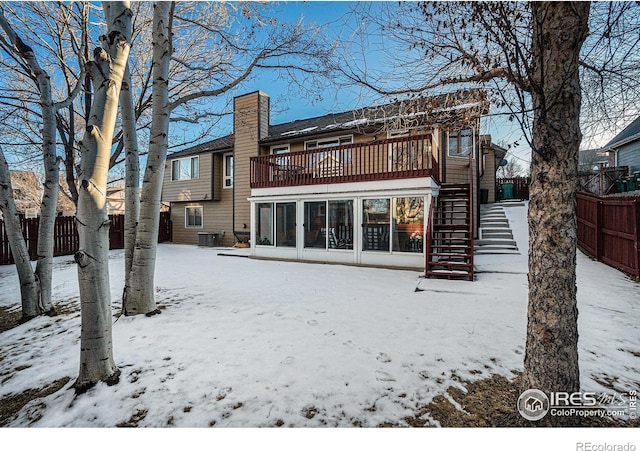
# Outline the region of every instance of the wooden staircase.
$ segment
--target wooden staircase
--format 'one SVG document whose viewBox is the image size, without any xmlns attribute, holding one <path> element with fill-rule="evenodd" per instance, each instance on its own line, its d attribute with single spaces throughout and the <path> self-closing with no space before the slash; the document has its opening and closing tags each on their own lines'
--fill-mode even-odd
<svg viewBox="0 0 640 451">
<path fill-rule="evenodd" d="M 471 184 L 443 184 L 440 188 L 439 195 L 435 201 L 436 205 L 432 207 L 432 214 L 427 232 L 426 278 L 464 279 L 473 281 L 474 277 L 473 259 L 474 245 L 473 206 Z"/>
</svg>

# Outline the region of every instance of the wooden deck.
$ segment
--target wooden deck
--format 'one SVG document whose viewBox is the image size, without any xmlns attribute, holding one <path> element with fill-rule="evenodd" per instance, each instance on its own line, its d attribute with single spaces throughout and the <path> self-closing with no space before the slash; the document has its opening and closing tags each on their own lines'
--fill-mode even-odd
<svg viewBox="0 0 640 451">
<path fill-rule="evenodd" d="M 265 188 L 370 181 L 424 177 L 438 177 L 438 162 L 434 154 L 430 135 L 415 136 L 389 139 L 273 155 L 251 157 L 251 188 Z"/>
</svg>

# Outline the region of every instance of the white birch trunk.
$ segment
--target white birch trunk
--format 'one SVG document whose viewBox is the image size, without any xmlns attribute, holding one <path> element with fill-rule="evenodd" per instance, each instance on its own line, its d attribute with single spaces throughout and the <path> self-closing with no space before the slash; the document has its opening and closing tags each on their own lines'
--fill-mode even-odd
<svg viewBox="0 0 640 451">
<path fill-rule="evenodd" d="M 94 50 L 94 61 L 89 63 L 89 70 L 95 89 L 94 98 L 85 135 L 81 143 L 81 168 L 77 220 L 80 246 L 75 258 L 77 262 L 81 304 L 81 349 L 79 375 L 75 385 L 76 392 L 82 392 L 101 380 L 109 384 L 118 383 L 119 371 L 113 359 L 112 344 L 112 321 L 109 276 L 109 224 L 106 205 L 106 189 L 110 155 L 114 130 L 118 109 L 118 100 L 130 48 L 131 34 L 131 11 L 128 2 L 104 2 L 103 7 L 107 11 L 104 16 L 114 18 L 108 22 L 108 34 L 101 38 L 104 49 Z"/>
<path fill-rule="evenodd" d="M 159 313 L 154 298 L 154 278 L 162 183 L 168 145 L 168 135 L 170 111 L 168 86 L 169 74 L 169 65 L 172 52 L 171 35 L 171 18 L 173 7 L 171 2 L 157 2 L 154 7 L 153 28 L 153 80 L 152 103 L 152 122 L 147 160 L 140 199 L 140 215 L 137 230 L 132 269 L 127 275 L 123 303 L 125 315 L 145 314 L 149 315 Z"/>
<path fill-rule="evenodd" d="M 52 315 L 56 313 L 52 303 L 53 256 L 54 246 L 54 231 L 59 188 L 59 170 L 56 147 L 56 120 L 51 91 L 50 79 L 46 72 L 40 70 L 36 73 L 40 90 L 41 109 L 43 117 L 42 143 L 43 161 L 45 173 L 43 196 L 40 209 L 37 249 L 37 261 L 35 273 L 40 285 L 40 298 L 38 311 Z"/>
<path fill-rule="evenodd" d="M 120 95 L 121 117 L 124 137 L 126 177 L 125 184 L 125 219 L 124 236 L 125 258 L 125 278 L 131 272 L 140 205 L 139 177 L 140 173 L 139 151 L 136 127 L 136 118 L 133 98 L 131 92 L 131 75 L 127 65 Z"/>
<path fill-rule="evenodd" d="M 2 213 L 8 239 L 18 274 L 20 285 L 22 312 L 22 321 L 24 322 L 38 315 L 37 311 L 39 294 L 39 288 L 36 277 L 32 268 L 28 251 L 22 232 L 19 215 L 16 209 L 10 177 L 9 169 L 1 147 L 0 150 L 0 210 Z"/>
<path fill-rule="evenodd" d="M 56 210 L 59 188 L 59 170 L 56 149 L 56 120 L 55 116 L 56 108 L 53 102 L 50 78 L 48 74 L 40 65 L 32 49 L 15 33 L 2 14 L 0 14 L 0 25 L 7 35 L 12 45 L 12 51 L 21 58 L 30 69 L 32 77 L 36 80 L 39 96 L 42 115 L 42 149 L 45 178 L 43 196 L 40 209 L 35 280 L 38 285 L 38 298 L 34 309 L 32 305 L 28 305 L 28 310 L 23 312 L 23 320 L 44 313 L 55 315 L 55 310 L 52 304 L 52 296 L 53 252 L 54 242 L 53 238 L 56 214 Z"/>
</svg>

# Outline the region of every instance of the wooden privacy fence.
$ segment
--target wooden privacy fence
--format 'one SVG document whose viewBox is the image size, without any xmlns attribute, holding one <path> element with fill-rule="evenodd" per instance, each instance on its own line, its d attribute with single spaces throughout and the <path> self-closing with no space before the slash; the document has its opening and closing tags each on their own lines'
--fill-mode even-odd
<svg viewBox="0 0 640 451">
<path fill-rule="evenodd" d="M 632 275 L 636 278 L 640 277 L 640 197 L 614 198 L 604 198 L 578 192 L 576 196 L 577 202 L 576 210 L 578 225 L 578 245 L 586 252 L 598 260 Z"/>
<path fill-rule="evenodd" d="M 78 250 L 79 240 L 74 217 L 56 217 L 54 229 L 54 256 L 72 255 Z M 21 220 L 22 230 L 31 260 L 37 260 L 37 246 L 39 218 L 30 218 Z M 124 249 L 124 215 L 108 215 L 111 221 L 110 234 L 110 249 Z M 14 264 L 3 221 L 0 218 L 0 265 Z M 171 224 L 169 212 L 160 212 L 160 225 L 158 237 L 158 242 L 171 241 Z"/>
</svg>

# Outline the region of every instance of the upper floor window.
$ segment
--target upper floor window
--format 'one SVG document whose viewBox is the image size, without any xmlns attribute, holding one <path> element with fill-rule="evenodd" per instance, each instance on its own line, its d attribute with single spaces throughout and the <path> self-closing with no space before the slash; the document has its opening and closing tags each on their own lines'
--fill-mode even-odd
<svg viewBox="0 0 640 451">
<path fill-rule="evenodd" d="M 326 148 L 348 145 L 353 143 L 353 135 L 346 135 L 344 136 L 334 137 L 315 140 L 305 142 L 305 150 L 321 149 Z M 323 152 L 318 154 L 318 160 L 321 161 L 329 155 L 340 164 L 352 164 L 352 149 L 343 149 L 338 151 L 331 151 L 328 153 Z"/>
<path fill-rule="evenodd" d="M 290 150 L 289 144 L 285 144 L 283 145 L 271 146 L 271 154 L 274 155 L 288 154 Z M 288 156 L 283 156 L 276 159 L 276 164 L 281 165 L 289 165 L 289 160 Z"/>
<path fill-rule="evenodd" d="M 233 187 L 234 162 L 233 154 L 224 154 L 224 175 L 223 173 L 224 180 L 224 187 L 227 188 Z"/>
<path fill-rule="evenodd" d="M 172 180 L 183 180 L 194 179 L 199 177 L 199 159 L 197 156 L 185 158 L 172 160 Z"/>
<path fill-rule="evenodd" d="M 305 141 L 305 150 L 310 150 L 319 148 L 332 147 L 350 144 L 354 143 L 353 142 L 353 135 L 348 135 L 344 136 L 327 138 L 309 141 Z"/>
<path fill-rule="evenodd" d="M 473 130 L 470 128 L 460 130 L 458 133 L 449 133 L 448 140 L 448 152 L 449 156 L 460 157 L 467 157 L 473 153 Z"/>
</svg>

